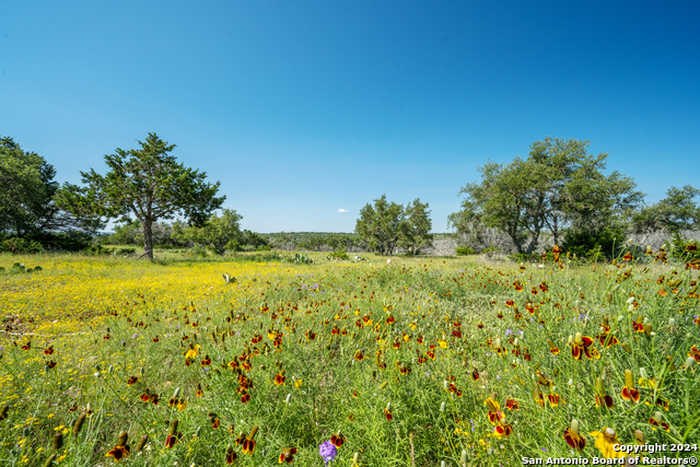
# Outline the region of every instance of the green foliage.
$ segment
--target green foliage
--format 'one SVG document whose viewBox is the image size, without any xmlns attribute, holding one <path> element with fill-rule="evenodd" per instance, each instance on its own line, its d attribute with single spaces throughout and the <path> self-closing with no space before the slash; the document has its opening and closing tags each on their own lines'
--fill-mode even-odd
<svg viewBox="0 0 700 467">
<path fill-rule="evenodd" d="M 370 264 L 275 265 L 250 263 L 255 256 L 242 254 L 225 261 L 154 265 L 100 258 L 53 257 L 39 276 L 4 276 L 3 307 L 23 315 L 2 317 L 2 329 L 19 335 L 6 339 L 1 363 L 0 440 L 0 455 L 8 465 L 42 465 L 51 454 L 54 437 L 64 429 L 61 465 L 107 465 L 115 462 L 105 457 L 126 431 L 131 449 L 120 465 L 223 465 L 229 445 L 239 457 L 234 466 L 275 466 L 282 449 L 297 449 L 293 465 L 322 465 L 318 445 L 340 431 L 346 439 L 333 465 L 349 466 L 356 451 L 363 466 L 514 465 L 523 457 L 571 457 L 572 449 L 562 435 L 572 425 L 587 443 L 572 456 L 602 458 L 594 432 L 613 429 L 620 443 L 634 445 L 636 430 L 643 433 L 647 443 L 695 442 L 700 396 L 696 348 L 700 333 L 688 295 L 695 291 L 696 273 L 676 265 L 599 265 L 595 267 L 547 263 L 543 266 L 481 265 L 459 258 L 445 262 L 403 258 L 385 267 L 386 260 L 369 255 Z M 245 456 L 227 428 L 233 424 L 236 433 L 249 433 L 258 426 L 255 451 Z M 174 418 L 179 422 L 175 445 L 163 446 Z M 495 424 L 509 428 L 509 437 L 493 437 Z M 636 388 L 637 401 L 625 399 L 625 386 Z M 571 350 L 582 350 L 582 336 L 591 336 L 578 360 Z M 596 407 L 595 396 L 610 401 L 610 407 Z M 669 431 L 649 424 L 650 417 L 670 427 Z M 145 449 L 138 449 L 142 435 L 148 440 Z M 237 282 L 222 280 L 224 272 Z M 170 407 L 171 397 L 182 407 Z"/>
<path fill-rule="evenodd" d="M 30 267 L 26 267 L 23 263 L 15 262 L 10 268 L 7 272 L 4 267 L 0 267 L 0 274 L 18 274 L 39 272 L 44 269 L 40 266 Z"/>
<path fill-rule="evenodd" d="M 135 248 L 127 248 L 105 247 L 100 244 L 94 244 L 83 250 L 81 253 L 90 256 L 124 256 L 126 257 L 134 255 L 136 251 Z"/>
<path fill-rule="evenodd" d="M 349 258 L 347 251 L 343 249 L 337 249 L 335 250 L 329 254 L 327 258 L 330 260 L 348 260 Z"/>
<path fill-rule="evenodd" d="M 236 261 L 253 262 L 272 262 L 283 261 L 285 258 L 278 253 L 273 252 L 271 253 L 261 253 L 242 255 L 236 257 Z"/>
<path fill-rule="evenodd" d="M 456 249 L 456 254 L 459 256 L 473 255 L 476 254 L 475 250 L 472 248 L 468 246 L 458 246 Z"/>
<path fill-rule="evenodd" d="M 145 256 L 153 260 L 153 224 L 160 219 L 170 219 L 178 215 L 184 217 L 193 225 L 203 225 L 213 211 L 219 208 L 225 199 L 225 196 L 216 196 L 220 183 L 210 184 L 206 181 L 206 173 L 186 167 L 170 154 L 175 147 L 162 140 L 154 133 L 149 133 L 145 141 L 139 141 L 140 148 L 127 150 L 117 148 L 114 154 L 104 156 L 108 170 L 105 175 L 100 175 L 93 169 L 87 172 L 81 172 L 83 187 L 66 183 L 57 194 L 58 203 L 77 216 L 98 216 L 102 218 L 116 218 L 126 222 L 132 217 L 141 222 L 143 235 Z"/>
<path fill-rule="evenodd" d="M 109 236 L 108 243 L 125 244 L 131 245 L 142 244 L 143 240 L 143 236 L 141 223 L 136 220 L 128 220 L 128 221 L 114 227 L 114 233 Z"/>
<path fill-rule="evenodd" d="M 430 212 L 428 209 L 428 203 L 421 203 L 417 197 L 413 202 L 406 205 L 403 211 L 403 219 L 399 226 L 399 235 L 398 246 L 405 249 L 411 255 L 415 255 L 419 254 L 421 250 L 432 243 L 432 235 L 429 233 L 432 227 L 432 223 L 430 217 Z"/>
<path fill-rule="evenodd" d="M 622 253 L 626 235 L 622 226 L 610 226 L 597 231 L 577 230 L 571 230 L 566 233 L 564 241 L 562 245 L 562 251 L 575 255 L 579 258 L 584 258 L 593 260 L 604 259 L 610 259 L 618 256 Z"/>
<path fill-rule="evenodd" d="M 220 215 L 212 215 L 202 226 L 188 226 L 181 222 L 176 222 L 173 226 L 173 238 L 182 243 L 188 243 L 199 247 L 210 248 L 217 254 L 221 255 L 228 250 L 238 251 L 243 239 L 243 235 L 240 229 L 240 220 L 243 218 L 234 210 L 228 209 L 224 209 Z"/>
<path fill-rule="evenodd" d="M 59 185 L 54 179 L 56 173 L 54 167 L 41 156 L 33 152 L 26 152 L 9 137 L 0 138 L 0 234 L 16 236 L 41 241 L 36 238 L 40 236 L 48 237 L 60 231 L 66 234 L 75 231 L 93 233 L 100 223 L 93 218 L 76 219 L 58 207 L 54 200 Z"/>
<path fill-rule="evenodd" d="M 499 253 L 500 250 L 496 247 L 492 245 L 482 250 L 482 253 L 486 255 L 488 257 L 492 257 Z"/>
<path fill-rule="evenodd" d="M 46 250 L 57 251 L 65 251 L 74 252 L 79 251 L 85 248 L 93 241 L 94 237 L 91 233 L 82 230 L 72 229 L 70 230 L 55 232 L 50 232 L 44 231 L 31 236 L 30 238 L 40 243 Z"/>
<path fill-rule="evenodd" d="M 639 211 L 633 218 L 633 227 L 637 233 L 662 230 L 675 233 L 685 230 L 700 229 L 700 205 L 696 200 L 700 195 L 700 190 L 686 184 L 683 188 L 670 187 L 665 198 L 650 206 Z"/>
<path fill-rule="evenodd" d="M 530 263 L 539 262 L 541 259 L 541 255 L 536 253 L 516 253 L 508 256 L 513 262 L 520 263 Z"/>
<path fill-rule="evenodd" d="M 251 231 L 245 228 L 242 233 L 241 238 L 239 242 L 243 249 L 249 249 L 259 251 L 265 251 L 270 249 L 270 246 L 266 238 L 259 234 Z"/>
<path fill-rule="evenodd" d="M 271 233 L 261 234 L 261 236 L 272 248 L 284 250 L 300 250 L 321 251 L 330 249 L 334 250 L 339 248 L 343 248 L 347 250 L 356 249 L 361 249 L 365 247 L 364 243 L 360 237 L 354 233 L 336 233 L 314 232 L 282 232 L 280 233 Z"/>
<path fill-rule="evenodd" d="M 403 248 L 410 254 L 418 254 L 422 248 L 431 243 L 432 237 L 429 233 L 431 222 L 427 203 L 421 203 L 418 198 L 405 207 L 394 202 L 388 202 L 384 194 L 378 199 L 374 200 L 374 204 L 366 204 L 362 209 L 356 223 L 355 231 L 367 245 L 369 249 L 383 255 L 389 255 L 394 253 L 397 247 Z"/>
<path fill-rule="evenodd" d="M 398 242 L 400 234 L 399 229 L 403 216 L 403 209 L 401 205 L 393 202 L 388 202 L 385 195 L 374 201 L 374 205 L 366 204 L 360 212 L 360 216 L 356 222 L 355 232 L 362 237 L 371 250 L 383 255 L 388 255 L 393 254 Z"/>
<path fill-rule="evenodd" d="M 700 260 L 700 251 L 698 248 L 697 241 L 686 238 L 676 231 L 669 243 L 668 241 L 666 246 L 670 256 L 674 259 L 683 262 L 688 262 Z"/>
<path fill-rule="evenodd" d="M 36 153 L 23 151 L 11 138 L 0 138 L 0 232 L 7 232 L 19 235 L 36 232 L 51 224 L 57 209 L 53 203 L 53 197 L 58 185 L 54 180 L 55 170 L 45 159 Z"/>
<path fill-rule="evenodd" d="M 482 181 L 466 185 L 460 192 L 466 196 L 462 203 L 462 210 L 449 216 L 450 223 L 458 232 L 467 234 L 480 226 L 497 228 L 509 236 L 518 252 L 533 253 L 538 246 L 542 229 L 548 229 L 553 237 L 554 243 L 558 245 L 561 232 L 568 228 L 576 230 L 601 231 L 625 218 L 641 200 L 641 193 L 634 191 L 635 184 L 631 179 L 615 172 L 607 176 L 602 173 L 605 168 L 606 153 L 595 156 L 587 154 L 587 142 L 570 139 L 548 138 L 531 144 L 529 157 L 524 160 L 518 157 L 508 165 L 489 163 L 481 167 Z"/>
<path fill-rule="evenodd" d="M 293 264 L 313 264 L 313 259 L 307 256 L 302 254 L 296 253 L 293 257 L 288 259 L 288 263 L 289 262 Z"/>
<path fill-rule="evenodd" d="M 93 256 L 101 256 L 112 255 L 115 249 L 111 248 L 105 247 L 99 244 L 95 244 L 90 246 L 82 251 L 83 254 Z"/>
<path fill-rule="evenodd" d="M 0 252 L 8 252 L 14 254 L 25 254 L 38 253 L 44 251 L 44 249 L 40 242 L 19 237 L 11 237 L 0 242 Z"/>
</svg>

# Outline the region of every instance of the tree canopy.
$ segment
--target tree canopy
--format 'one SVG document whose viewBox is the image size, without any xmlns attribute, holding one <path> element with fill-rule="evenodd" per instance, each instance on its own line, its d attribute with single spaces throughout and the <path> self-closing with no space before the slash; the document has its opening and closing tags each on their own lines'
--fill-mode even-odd
<svg viewBox="0 0 700 467">
<path fill-rule="evenodd" d="M 58 200 L 61 206 L 79 216 L 99 216 L 105 219 L 116 219 L 126 221 L 133 217 L 142 223 L 145 256 L 153 260 L 152 225 L 160 219 L 170 219 L 180 216 L 193 225 L 201 225 L 206 222 L 212 212 L 221 206 L 226 196 L 217 196 L 219 182 L 212 184 L 207 182 L 206 173 L 186 167 L 170 154 L 175 147 L 159 138 L 156 133 L 149 133 L 145 141 L 138 141 L 140 148 L 125 150 L 117 147 L 114 154 L 106 155 L 105 160 L 108 169 L 105 175 L 98 174 L 94 169 L 81 173 L 83 186 L 65 184 L 58 193 Z"/>
<path fill-rule="evenodd" d="M 187 226 L 180 222 L 176 222 L 173 226 L 173 237 L 181 243 L 188 243 L 212 249 L 218 254 L 222 254 L 227 250 L 237 250 L 243 245 L 244 239 L 240 227 L 240 220 L 243 218 L 234 210 L 228 209 L 224 209 L 220 216 L 216 215 L 212 215 L 203 226 Z"/>
<path fill-rule="evenodd" d="M 0 139 L 0 234 L 33 237 L 45 235 L 49 232 L 75 230 L 93 232 L 98 226 L 93 217 L 88 216 L 78 219 L 61 210 L 54 200 L 59 184 L 54 180 L 56 173 L 54 167 L 37 153 L 24 151 L 12 138 L 4 137 Z"/>
<path fill-rule="evenodd" d="M 432 238 L 429 232 L 432 226 L 427 203 L 423 203 L 416 199 L 405 207 L 394 202 L 389 202 L 385 194 L 375 200 L 373 205 L 368 203 L 361 209 L 360 216 L 356 222 L 355 232 L 360 236 L 370 249 L 384 255 L 392 255 L 399 246 L 412 254 L 418 254 L 420 250 L 431 243 Z"/>
<path fill-rule="evenodd" d="M 524 159 L 517 157 L 509 164 L 488 163 L 481 167 L 481 182 L 468 184 L 459 192 L 464 195 L 462 209 L 449 217 L 450 224 L 462 233 L 471 232 L 478 226 L 495 227 L 508 235 L 519 253 L 531 253 L 537 248 L 542 231 L 546 229 L 551 233 L 555 244 L 559 243 L 562 230 L 582 232 L 597 232 L 614 225 L 630 213 L 641 202 L 642 194 L 636 191 L 633 180 L 615 171 L 608 175 L 603 174 L 607 154 L 593 155 L 588 154 L 588 142 L 572 139 L 548 138 L 531 144 L 528 157 Z"/>
<path fill-rule="evenodd" d="M 680 188 L 674 187 L 669 188 L 664 199 L 641 210 L 633 217 L 633 226 L 637 232 L 644 232 L 662 230 L 668 232 L 677 233 L 681 231 L 700 228 L 700 205 L 696 200 L 700 195 L 700 190 L 689 185 Z"/>
</svg>

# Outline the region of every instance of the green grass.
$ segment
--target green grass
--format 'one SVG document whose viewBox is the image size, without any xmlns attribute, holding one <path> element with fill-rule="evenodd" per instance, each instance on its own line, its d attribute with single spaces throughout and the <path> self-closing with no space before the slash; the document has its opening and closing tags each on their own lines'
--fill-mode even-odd
<svg viewBox="0 0 700 467">
<path fill-rule="evenodd" d="M 634 444 L 635 429 L 643 433 L 648 443 L 693 443 L 699 438 L 700 394 L 697 365 L 688 365 L 692 346 L 700 346 L 696 272 L 665 265 L 519 266 L 486 262 L 483 258 L 383 258 L 367 255 L 369 262 L 329 261 L 326 253 L 312 253 L 313 265 L 293 264 L 283 260 L 265 261 L 254 253 L 204 260 L 158 254 L 164 261 L 153 264 L 126 258 L 43 255 L 19 257 L 0 255 L 0 266 L 7 268 L 17 261 L 44 269 L 32 274 L 0 274 L 3 331 L 0 335 L 0 406 L 8 409 L 0 424 L 0 465 L 41 465 L 51 456 L 61 465 L 96 465 L 114 462 L 104 455 L 116 445 L 120 432 L 127 432 L 130 451 L 124 462 L 130 465 L 222 465 L 229 446 L 239 455 L 235 465 L 274 466 L 282 449 L 295 447 L 294 465 L 322 465 L 317 446 L 338 432 L 347 440 L 338 450 L 337 465 L 350 465 L 354 454 L 362 466 L 456 465 L 520 465 L 520 457 L 565 456 L 601 456 L 591 433 L 611 426 L 622 444 Z M 574 360 L 568 342 L 578 333 L 591 337 L 601 358 Z M 513 433 L 500 439 L 495 436 L 485 399 L 495 399 Z M 586 447 L 575 454 L 561 435 L 577 419 Z M 243 454 L 235 440 L 258 426 L 253 455 Z M 626 369 L 631 371 L 640 402 L 621 399 Z M 606 348 L 598 337 L 605 319 L 619 343 Z M 182 435 L 171 449 L 164 446 L 173 419 Z M 613 408 L 595 407 L 596 388 L 613 399 Z M 656 429 L 648 422 L 659 411 L 669 430 Z M 81 414 L 89 414 L 77 435 L 70 431 Z M 634 332 L 633 321 L 647 321 L 647 332 Z M 55 433 L 65 432 L 60 449 L 52 447 Z M 140 396 L 158 394 L 159 404 L 141 401 Z M 142 451 L 135 448 L 144 434 L 149 438 Z M 517 402 L 518 410 L 506 409 L 507 399 Z M 275 375 L 284 376 L 284 384 L 275 385 Z M 170 398 L 178 399 L 180 406 L 169 407 Z M 222 273 L 236 278 L 225 284 Z M 668 401 L 668 411 L 655 403 Z M 385 417 L 388 404 L 393 420 Z"/>
</svg>

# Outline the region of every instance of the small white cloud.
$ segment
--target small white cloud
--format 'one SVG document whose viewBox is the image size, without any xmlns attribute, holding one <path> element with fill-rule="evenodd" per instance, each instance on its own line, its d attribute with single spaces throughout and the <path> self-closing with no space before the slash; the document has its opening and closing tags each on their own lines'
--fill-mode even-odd
<svg viewBox="0 0 700 467">
<path fill-rule="evenodd" d="M 336 211 L 339 213 L 346 213 L 350 212 L 348 210 L 343 208 L 340 208 Z"/>
</svg>

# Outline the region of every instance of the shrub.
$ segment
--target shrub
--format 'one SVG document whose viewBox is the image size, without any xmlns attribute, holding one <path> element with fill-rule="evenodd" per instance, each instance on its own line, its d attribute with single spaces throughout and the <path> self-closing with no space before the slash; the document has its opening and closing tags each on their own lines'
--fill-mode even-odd
<svg viewBox="0 0 700 467">
<path fill-rule="evenodd" d="M 83 254 L 91 256 L 101 256 L 110 255 L 114 253 L 114 249 L 105 247 L 99 244 L 95 244 L 90 246 L 82 251 Z"/>
<path fill-rule="evenodd" d="M 499 251 L 499 250 L 496 246 L 492 245 L 481 251 L 489 258 L 495 256 Z"/>
<path fill-rule="evenodd" d="M 463 256 L 476 254 L 475 250 L 472 247 L 468 246 L 460 246 L 456 248 L 456 254 L 459 256 Z"/>
<path fill-rule="evenodd" d="M 527 262 L 537 262 L 541 261 L 541 255 L 536 253 L 516 253 L 509 256 L 512 261 L 520 263 Z"/>
<path fill-rule="evenodd" d="M 62 232 L 43 232 L 32 237 L 35 240 L 41 244 L 46 250 L 78 252 L 88 247 L 94 239 L 89 233 L 73 230 L 72 231 Z"/>
<path fill-rule="evenodd" d="M 122 256 L 131 256 L 135 254 L 137 249 L 133 248 L 121 248 L 119 249 L 115 249 L 113 254 L 115 255 Z"/>
<path fill-rule="evenodd" d="M 620 255 L 624 249 L 625 234 L 622 227 L 612 226 L 596 231 L 572 230 L 566 233 L 562 247 L 562 251 L 570 254 L 582 259 L 596 259 L 604 257 L 607 259 L 611 259 Z"/>
<path fill-rule="evenodd" d="M 14 254 L 23 254 L 38 253 L 44 251 L 43 245 L 35 240 L 30 240 L 18 237 L 12 237 L 2 241 L 0 244 L 0 251 L 7 252 Z"/>
<path fill-rule="evenodd" d="M 188 250 L 188 255 L 192 257 L 199 258 L 204 258 L 208 255 L 207 248 L 203 246 L 199 245 L 194 246 Z"/>
<path fill-rule="evenodd" d="M 349 257 L 346 250 L 344 249 L 336 249 L 328 255 L 328 259 L 331 260 L 347 260 L 350 258 Z"/>
<path fill-rule="evenodd" d="M 13 274 L 26 273 L 31 273 L 38 272 L 44 270 L 40 266 L 30 267 L 27 268 L 23 263 L 17 263 L 14 263 L 7 273 Z M 7 272 L 4 267 L 0 267 L 0 274 Z"/>
</svg>

